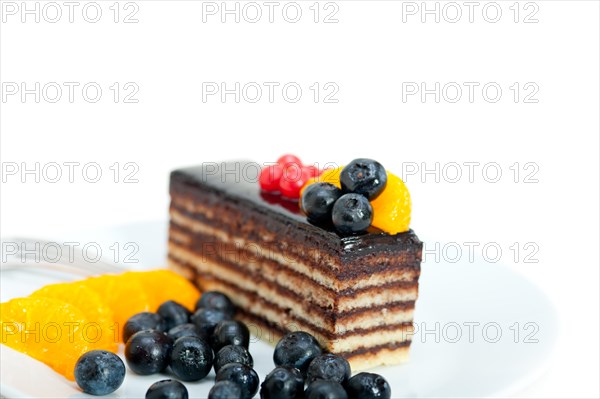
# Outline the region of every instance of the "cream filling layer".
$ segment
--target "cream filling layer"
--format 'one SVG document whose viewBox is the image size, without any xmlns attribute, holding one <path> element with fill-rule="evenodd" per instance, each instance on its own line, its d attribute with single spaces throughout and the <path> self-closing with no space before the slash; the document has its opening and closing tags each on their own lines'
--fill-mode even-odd
<svg viewBox="0 0 600 399">
<path fill-rule="evenodd" d="M 368 347 L 382 345 L 394 342 L 403 342 L 412 338 L 413 330 L 411 325 L 398 326 L 391 329 L 386 328 L 390 323 L 382 324 L 381 320 L 387 318 L 381 316 L 382 312 L 365 314 L 358 328 L 365 329 L 370 328 L 374 330 L 352 332 L 357 328 L 351 329 L 344 325 L 327 326 L 323 324 L 320 317 L 314 312 L 307 316 L 302 304 L 291 301 L 278 295 L 271 298 L 260 295 L 267 303 L 266 305 L 254 297 L 236 289 L 236 284 L 226 284 L 216 280 L 205 280 L 200 277 L 198 282 L 204 289 L 221 291 L 232 298 L 237 306 L 254 315 L 282 328 L 287 331 L 302 330 L 309 332 L 314 335 L 329 349 L 336 352 L 349 352 L 362 347 Z M 400 320 L 408 322 L 412 321 L 412 311 L 410 312 L 397 312 Z M 346 335 L 332 338 L 323 334 L 320 329 Z M 179 271 L 185 267 L 170 259 L 170 267 Z M 289 313 L 283 312 L 273 304 L 289 309 Z M 294 313 L 299 318 L 294 318 L 289 315 Z"/>
<path fill-rule="evenodd" d="M 358 308 L 363 308 L 397 302 L 416 301 L 418 294 L 418 288 L 416 284 L 411 287 L 381 286 L 388 282 L 386 276 L 377 276 L 372 278 L 380 284 L 366 290 L 355 292 L 353 296 L 342 296 L 326 289 L 316 282 L 312 281 L 308 282 L 296 274 L 277 271 L 270 262 L 262 262 L 258 259 L 253 262 L 243 264 L 249 271 L 274 284 L 278 285 L 306 298 L 308 301 L 324 308 L 337 309 L 341 312 L 345 312 Z M 199 255 L 180 245 L 170 241 L 169 246 L 169 252 L 171 256 L 191 265 L 201 272 L 207 274 L 216 274 L 214 265 L 220 265 L 218 261 L 203 255 Z M 224 274 L 237 278 L 248 279 L 248 275 L 235 272 L 224 266 L 219 266 L 219 278 Z M 237 264 L 236 259 L 226 259 L 233 264 Z M 223 273 L 221 269 L 227 269 Z"/>
<path fill-rule="evenodd" d="M 330 351 L 337 353 L 344 352 L 351 352 L 363 348 L 375 347 L 392 343 L 400 343 L 412 339 L 413 331 L 413 326 L 401 326 L 392 330 L 375 330 L 362 333 L 352 334 L 332 339 L 325 336 L 318 330 L 314 329 L 313 325 L 299 320 L 295 320 L 274 310 L 270 307 L 255 302 L 250 298 L 243 294 L 237 293 L 228 286 L 213 280 L 212 282 L 205 283 L 210 290 L 217 290 L 231 296 L 236 295 L 237 304 L 246 310 L 246 311 L 264 319 L 271 323 L 281 326 L 289 331 L 295 331 L 300 330 L 305 331 L 311 334 L 326 348 Z M 252 329 L 262 326 L 251 325 L 248 327 Z"/>
<path fill-rule="evenodd" d="M 318 293 L 313 292 L 314 285 L 304 283 L 287 288 L 301 297 L 305 297 L 306 301 L 299 303 L 293 298 L 285 296 L 278 292 L 275 286 L 278 282 L 268 278 L 261 281 L 255 281 L 247 275 L 242 272 L 230 269 L 211 259 L 202 259 L 185 248 L 169 243 L 169 250 L 171 257 L 196 268 L 200 273 L 216 277 L 232 285 L 238 286 L 284 309 L 290 309 L 296 315 L 312 322 L 319 327 L 337 334 L 360 328 L 368 328 L 413 321 L 413 309 L 380 309 L 375 316 L 372 311 L 346 317 L 342 313 L 336 320 L 332 320 L 314 309 L 311 305 L 317 297 Z M 341 297 L 336 310 L 341 313 L 358 309 L 368 309 L 374 306 L 382 306 L 399 302 L 414 301 L 417 294 L 415 289 L 397 289 L 389 288 L 375 293 L 367 292 L 354 298 Z M 268 276 L 273 277 L 278 274 Z"/>
</svg>

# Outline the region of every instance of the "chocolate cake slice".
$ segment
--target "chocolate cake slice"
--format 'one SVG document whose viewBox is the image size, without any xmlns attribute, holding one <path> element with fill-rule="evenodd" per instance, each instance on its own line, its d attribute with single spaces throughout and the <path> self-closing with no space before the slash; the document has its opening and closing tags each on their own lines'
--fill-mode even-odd
<svg viewBox="0 0 600 399">
<path fill-rule="evenodd" d="M 241 172 L 257 164 L 245 161 L 199 166 L 173 171 L 170 178 L 169 266 L 185 275 L 203 290 L 218 290 L 228 295 L 240 309 L 239 317 L 248 324 L 252 332 L 264 340 L 276 343 L 278 338 L 289 331 L 302 330 L 314 335 L 326 350 L 347 357 L 354 370 L 399 363 L 407 359 L 412 333 L 413 314 L 418 292 L 422 244 L 412 230 L 394 235 L 374 230 L 361 235 L 344 237 L 335 232 L 310 224 L 295 203 L 261 191 L 256 181 L 245 181 Z"/>
</svg>

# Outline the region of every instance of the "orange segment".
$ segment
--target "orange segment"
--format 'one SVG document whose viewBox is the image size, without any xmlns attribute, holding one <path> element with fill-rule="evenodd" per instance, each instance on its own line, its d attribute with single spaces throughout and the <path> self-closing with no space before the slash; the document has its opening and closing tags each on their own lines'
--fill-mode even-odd
<svg viewBox="0 0 600 399">
<path fill-rule="evenodd" d="M 309 185 L 316 182 L 324 182 L 331 183 L 341 189 L 340 180 L 340 174 L 343 167 L 339 167 L 334 169 L 327 169 L 322 172 L 322 174 L 313 178 L 309 179 L 301 189 L 300 194 L 301 195 L 305 188 Z"/>
<path fill-rule="evenodd" d="M 0 304 L 1 343 L 43 362 L 70 380 L 74 380 L 74 368 L 77 361 L 82 354 L 91 350 L 105 348 L 96 341 L 97 337 L 95 328 L 89 328 L 93 323 L 85 317 L 84 313 L 76 307 L 68 303 L 53 298 L 37 297 L 17 298 L 4 303 Z"/>
<path fill-rule="evenodd" d="M 93 323 L 97 323 L 99 337 L 99 343 L 105 349 L 114 352 L 118 349 L 117 343 L 114 332 L 115 329 L 112 311 L 107 303 L 103 302 L 98 293 L 81 282 L 77 281 L 72 283 L 64 283 L 47 285 L 31 294 L 30 297 L 43 297 L 57 299 L 73 305 L 83 312 L 86 319 Z"/>
<path fill-rule="evenodd" d="M 141 283 L 136 279 L 127 276 L 128 272 L 118 275 L 105 275 L 86 279 L 81 281 L 81 283 L 95 291 L 100 297 L 112 310 L 115 324 L 114 331 L 119 342 L 121 340 L 121 332 L 126 321 L 133 315 L 150 309 L 150 299 Z"/>
<path fill-rule="evenodd" d="M 136 280 L 140 282 L 148 298 L 150 298 L 149 307 L 150 311 L 156 311 L 163 302 L 170 300 L 176 301 L 186 307 L 190 310 L 194 310 L 195 304 L 200 296 L 199 290 L 188 280 L 184 277 L 170 270 L 164 269 L 159 269 L 145 272 L 126 272 L 123 276 L 128 279 Z"/>
<path fill-rule="evenodd" d="M 371 201 L 373 209 L 373 216 L 372 225 L 390 234 L 395 234 L 408 231 L 411 217 L 411 201 L 409 192 L 404 183 L 399 177 L 387 171 L 388 180 L 384 190 L 378 197 Z"/>
</svg>

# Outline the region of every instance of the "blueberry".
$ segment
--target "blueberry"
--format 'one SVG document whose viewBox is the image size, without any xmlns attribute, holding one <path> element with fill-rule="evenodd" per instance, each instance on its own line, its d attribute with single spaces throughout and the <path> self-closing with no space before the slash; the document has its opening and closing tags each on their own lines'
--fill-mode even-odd
<svg viewBox="0 0 600 399">
<path fill-rule="evenodd" d="M 347 382 L 351 374 L 351 370 L 349 362 L 344 358 L 340 356 L 332 354 L 324 354 L 317 357 L 310 363 L 307 374 L 307 381 L 309 384 L 319 379 L 335 381 L 343 385 Z"/>
<path fill-rule="evenodd" d="M 203 338 L 211 343 L 214 330 L 217 325 L 220 321 L 226 320 L 230 320 L 232 318 L 228 314 L 223 311 L 218 309 L 208 308 L 199 308 L 191 317 L 192 323 L 196 325 L 201 336 Z"/>
<path fill-rule="evenodd" d="M 168 336 L 174 341 L 181 337 L 188 336 L 193 336 L 201 338 L 200 333 L 195 325 L 190 323 L 182 324 L 172 328 L 168 332 Z"/>
<path fill-rule="evenodd" d="M 302 331 L 287 333 L 277 344 L 274 352 L 273 359 L 276 366 L 285 366 L 297 368 L 301 371 L 303 376 L 305 376 L 310 362 L 316 357 L 322 353 L 321 347 L 315 338 L 311 335 Z"/>
<path fill-rule="evenodd" d="M 105 395 L 113 392 L 119 388 L 124 381 L 126 369 L 124 363 L 116 354 L 101 350 L 93 350 L 82 355 L 76 363 L 74 372 L 76 381 L 80 388 L 86 393 L 93 395 Z"/>
<path fill-rule="evenodd" d="M 213 337 L 214 349 L 217 351 L 227 345 L 236 345 L 248 348 L 249 344 L 250 335 L 248 327 L 243 322 L 232 320 L 224 320 L 219 322 L 215 328 Z"/>
<path fill-rule="evenodd" d="M 170 364 L 171 370 L 176 377 L 184 381 L 197 381 L 202 379 L 208 375 L 212 367 L 213 361 L 213 353 L 212 349 L 208 343 L 201 339 L 196 337 L 189 336 L 180 338 L 174 343 L 170 358 Z"/>
<path fill-rule="evenodd" d="M 371 205 L 365 197 L 359 194 L 345 194 L 336 201 L 333 207 L 332 214 L 332 220 L 335 227 L 339 232 L 345 235 L 362 232 L 368 228 L 371 224 L 373 212 Z"/>
<path fill-rule="evenodd" d="M 129 339 L 125 347 L 125 356 L 129 367 L 136 373 L 142 375 L 150 375 L 164 370 L 168 365 L 171 349 L 172 351 L 172 340 L 165 333 L 154 330 L 145 330 L 136 333 Z"/>
<path fill-rule="evenodd" d="M 164 319 L 159 314 L 148 312 L 141 312 L 130 317 L 125 324 L 123 330 L 123 342 L 126 343 L 131 336 L 136 333 L 143 330 L 157 330 L 162 332 L 167 330 Z"/>
<path fill-rule="evenodd" d="M 302 210 L 306 213 L 309 220 L 318 223 L 326 223 L 331 221 L 331 213 L 334 204 L 342 194 L 341 190 L 332 184 L 323 182 L 317 182 L 309 185 L 303 192 L 301 202 Z"/>
<path fill-rule="evenodd" d="M 281 367 L 277 367 L 267 375 L 261 386 L 260 395 L 261 399 L 302 399 L 304 392 L 304 380 L 301 373 L 298 369 L 289 367 Z"/>
<path fill-rule="evenodd" d="M 391 399 L 391 388 L 385 378 L 378 374 L 362 372 L 350 378 L 347 384 L 347 391 L 350 399 Z"/>
<path fill-rule="evenodd" d="M 215 356 L 214 367 L 217 374 L 221 368 L 228 364 L 233 363 L 240 363 L 245 365 L 249 367 L 254 367 L 253 359 L 251 355 L 246 348 L 242 346 L 232 345 L 227 345 L 220 349 Z"/>
<path fill-rule="evenodd" d="M 145 399 L 188 399 L 188 392 L 186 387 L 180 382 L 175 380 L 168 379 L 156 382 L 150 386 L 146 393 Z"/>
<path fill-rule="evenodd" d="M 238 384 L 228 380 L 224 380 L 216 383 L 211 389 L 208 395 L 208 399 L 242 399 L 242 390 Z"/>
<path fill-rule="evenodd" d="M 216 375 L 216 381 L 230 381 L 236 383 L 241 388 L 242 394 L 241 399 L 252 399 L 257 392 L 259 384 L 259 378 L 256 372 L 252 368 L 240 363 L 231 363 L 222 367 Z"/>
<path fill-rule="evenodd" d="M 348 395 L 341 384 L 335 381 L 327 380 L 317 380 L 309 384 L 305 392 L 304 397 L 306 399 L 348 399 Z"/>
<path fill-rule="evenodd" d="M 361 158 L 354 160 L 344 167 L 340 173 L 340 181 L 342 189 L 344 193 L 354 193 L 363 195 L 370 200 L 375 199 L 385 188 L 387 181 L 387 174 L 384 167 L 379 163 L 371 159 Z"/>
<path fill-rule="evenodd" d="M 196 304 L 196 310 L 202 308 L 217 309 L 221 310 L 227 314 L 231 319 L 235 312 L 235 308 L 233 304 L 229 298 L 224 294 L 220 292 L 214 291 L 208 291 L 204 292 Z"/>
<path fill-rule="evenodd" d="M 190 311 L 182 305 L 174 301 L 167 301 L 162 304 L 158 307 L 157 313 L 164 319 L 166 327 L 165 332 L 176 326 L 183 324 L 188 323 L 191 315 Z"/>
</svg>

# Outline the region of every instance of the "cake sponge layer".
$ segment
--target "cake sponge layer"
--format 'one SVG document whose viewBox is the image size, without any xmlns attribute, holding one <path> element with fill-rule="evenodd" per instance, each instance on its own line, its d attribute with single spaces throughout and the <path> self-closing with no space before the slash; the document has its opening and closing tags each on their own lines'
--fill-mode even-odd
<svg viewBox="0 0 600 399">
<path fill-rule="evenodd" d="M 349 356 L 353 355 L 356 351 L 363 351 L 369 348 L 390 345 L 407 345 L 413 334 L 413 327 L 411 322 L 403 322 L 396 324 L 385 324 L 369 328 L 361 328 L 333 333 L 316 325 L 312 322 L 296 316 L 298 310 L 296 306 L 286 309 L 282 309 L 277 305 L 239 287 L 214 278 L 200 275 L 191 268 L 170 259 L 169 263 L 171 268 L 187 276 L 195 282 L 203 290 L 213 290 L 222 292 L 231 297 L 235 304 L 242 310 L 241 314 L 254 319 L 255 323 L 248 326 L 255 335 L 263 338 L 267 332 L 275 330 L 280 332 L 302 330 L 310 333 L 317 338 L 324 348 L 335 353 L 343 353 Z M 375 319 L 380 318 L 381 310 L 375 310 L 369 315 Z M 270 327 L 265 331 L 255 331 L 255 327 L 266 325 Z"/>
<path fill-rule="evenodd" d="M 319 327 L 336 333 L 361 328 L 368 328 L 385 324 L 409 322 L 413 319 L 414 302 L 417 296 L 416 282 L 412 287 L 396 286 L 388 286 L 384 288 L 376 288 L 351 296 L 340 298 L 338 303 L 323 304 L 319 286 L 307 280 L 300 280 L 291 285 L 286 283 L 280 284 L 278 277 L 282 277 L 282 273 L 261 273 L 255 270 L 243 270 L 230 263 L 210 258 L 203 258 L 176 244 L 169 243 L 170 258 L 181 264 L 189 265 L 200 274 L 217 277 L 221 280 L 257 295 L 284 308 L 294 309 L 294 314 L 312 322 Z M 377 319 L 373 317 L 373 311 L 379 311 Z"/>
</svg>

